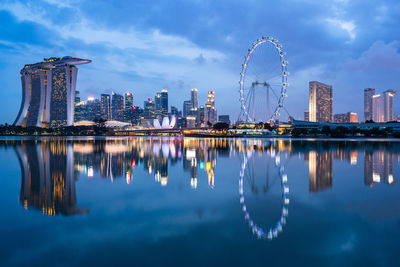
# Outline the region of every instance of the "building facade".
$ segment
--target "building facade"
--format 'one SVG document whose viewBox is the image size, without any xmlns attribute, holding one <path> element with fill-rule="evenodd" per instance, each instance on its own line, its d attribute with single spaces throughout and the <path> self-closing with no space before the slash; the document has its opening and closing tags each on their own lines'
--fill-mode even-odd
<svg viewBox="0 0 400 267">
<path fill-rule="evenodd" d="M 373 95 L 372 100 L 372 120 L 375 122 L 383 122 L 385 121 L 384 116 L 384 105 L 383 96 L 380 94 L 376 94 L 378 95 Z"/>
<path fill-rule="evenodd" d="M 384 92 L 383 93 L 383 98 L 384 106 L 383 104 L 384 109 L 383 114 L 384 112 L 384 121 L 387 122 L 395 120 L 393 114 L 393 100 L 394 96 L 396 93 L 397 92 L 392 90 L 388 90 Z"/>
<path fill-rule="evenodd" d="M 333 100 L 333 90 L 332 86 L 316 81 L 311 81 L 309 84 L 309 121 L 314 122 L 332 122 Z"/>
<path fill-rule="evenodd" d="M 213 91 L 208 91 L 207 101 L 205 105 L 205 120 L 206 122 L 215 123 L 217 119 L 217 111 L 215 108 L 215 92 Z"/>
<path fill-rule="evenodd" d="M 160 94 L 161 94 L 161 113 L 162 117 L 167 117 L 168 115 L 168 91 L 165 89 L 163 89 Z"/>
<path fill-rule="evenodd" d="M 306 110 L 304 112 L 304 121 L 309 121 L 309 112 L 310 111 Z"/>
<path fill-rule="evenodd" d="M 114 92 L 112 92 L 111 101 L 111 119 L 117 121 L 121 121 L 121 123 L 124 119 L 124 99 L 122 95 L 117 94 Z"/>
<path fill-rule="evenodd" d="M 196 109 L 197 111 L 198 107 L 198 103 L 197 90 L 196 88 L 192 88 L 191 91 L 191 100 L 192 108 Z"/>
<path fill-rule="evenodd" d="M 218 122 L 226 123 L 230 125 L 230 119 L 229 115 L 219 115 L 218 118 Z"/>
<path fill-rule="evenodd" d="M 358 114 L 353 112 L 346 112 L 348 113 L 340 114 L 335 114 L 334 117 L 334 123 L 357 123 L 358 121 Z"/>
<path fill-rule="evenodd" d="M 373 102 L 372 104 L 373 95 L 375 95 L 375 88 L 367 88 L 365 89 L 364 90 L 364 121 L 371 120 L 372 120 L 373 109 Z"/>
<path fill-rule="evenodd" d="M 101 94 L 101 114 L 103 119 L 107 121 L 110 120 L 111 120 L 111 96 L 108 94 Z"/>
<path fill-rule="evenodd" d="M 16 119 L 14 125 L 26 127 L 32 126 L 41 127 L 54 127 L 69 126 L 73 125 L 74 117 L 74 110 L 77 73 L 77 69 L 76 65 L 86 64 L 91 62 L 90 60 L 68 57 L 58 58 L 52 57 L 41 62 L 29 65 L 25 65 L 21 71 L 22 93 L 22 101 L 20 109 Z"/>
<path fill-rule="evenodd" d="M 124 121 L 130 123 L 132 120 L 132 116 L 133 98 L 133 94 L 130 92 L 129 92 L 125 94 L 125 100 L 124 117 Z"/>
</svg>

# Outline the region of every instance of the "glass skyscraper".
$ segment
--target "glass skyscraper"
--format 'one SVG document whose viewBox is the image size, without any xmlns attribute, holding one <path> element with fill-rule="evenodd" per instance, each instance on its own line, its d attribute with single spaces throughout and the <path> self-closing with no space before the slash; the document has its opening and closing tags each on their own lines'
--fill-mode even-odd
<svg viewBox="0 0 400 267">
<path fill-rule="evenodd" d="M 364 121 L 371 120 L 372 120 L 373 112 L 372 108 L 373 106 L 373 101 L 372 99 L 375 94 L 375 88 L 368 88 L 364 89 Z"/>
<path fill-rule="evenodd" d="M 58 58 L 52 57 L 41 62 L 29 65 L 25 65 L 21 71 L 22 91 L 22 101 L 20 109 L 16 119 L 14 125 L 26 127 L 32 126 L 41 127 L 49 127 L 72 126 L 74 119 L 74 111 L 75 93 L 77 74 L 77 69 L 75 65 L 88 64 L 91 60 L 68 57 Z"/>
<path fill-rule="evenodd" d="M 332 122 L 333 112 L 333 98 L 332 93 L 333 89 L 331 85 L 324 84 L 320 82 L 316 81 L 310 81 L 309 84 L 309 121 L 314 122 Z"/>
<path fill-rule="evenodd" d="M 121 121 L 121 123 L 124 119 L 124 99 L 122 95 L 117 94 L 114 92 L 112 92 L 111 102 L 111 106 L 112 120 L 119 121 Z"/>
</svg>

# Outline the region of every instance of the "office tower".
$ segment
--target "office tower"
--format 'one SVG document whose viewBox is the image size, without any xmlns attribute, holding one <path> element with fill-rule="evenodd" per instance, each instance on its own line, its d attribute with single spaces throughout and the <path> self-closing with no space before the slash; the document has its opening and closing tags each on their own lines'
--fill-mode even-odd
<svg viewBox="0 0 400 267">
<path fill-rule="evenodd" d="M 171 116 L 179 117 L 177 116 L 179 116 L 179 112 L 177 107 L 173 106 L 171 106 L 171 114 L 170 112 Z"/>
<path fill-rule="evenodd" d="M 371 120 L 372 120 L 373 108 L 372 102 L 373 96 L 374 94 L 375 96 L 375 88 L 367 88 L 365 89 L 364 90 L 364 121 Z"/>
<path fill-rule="evenodd" d="M 215 98 L 214 91 L 208 91 L 207 101 L 205 105 L 205 120 L 206 122 L 215 123 L 217 118 L 217 112 L 215 108 Z"/>
<path fill-rule="evenodd" d="M 132 109 L 132 118 L 131 123 L 134 125 L 140 125 L 142 120 L 143 118 L 144 120 L 144 110 L 141 108 L 137 106 L 133 106 Z"/>
<path fill-rule="evenodd" d="M 144 119 L 149 120 L 151 120 L 155 118 L 155 106 L 151 98 L 149 98 L 147 102 L 146 100 L 144 103 L 144 111 L 143 113 Z"/>
<path fill-rule="evenodd" d="M 123 115 L 124 113 L 124 99 L 122 95 L 117 94 L 114 92 L 112 92 L 111 101 L 111 108 L 112 120 L 119 121 L 123 121 L 124 117 Z"/>
<path fill-rule="evenodd" d="M 198 116 L 199 120 L 199 125 L 202 126 L 203 126 L 206 121 L 205 120 L 205 108 L 202 104 L 199 108 Z"/>
<path fill-rule="evenodd" d="M 332 182 L 333 178 L 332 171 L 332 151 L 310 151 L 308 155 L 309 165 L 309 192 L 317 192 L 332 187 Z"/>
<path fill-rule="evenodd" d="M 396 93 L 397 92 L 392 90 L 388 90 L 384 92 L 383 91 L 384 113 L 384 121 L 387 122 L 392 121 L 394 120 L 393 111 L 393 100 L 394 96 Z"/>
<path fill-rule="evenodd" d="M 306 110 L 304 112 L 304 121 L 309 121 L 309 112 L 310 111 Z"/>
<path fill-rule="evenodd" d="M 74 113 L 74 122 L 85 121 L 83 120 L 88 120 L 88 114 L 87 101 L 81 101 L 75 104 Z"/>
<path fill-rule="evenodd" d="M 30 126 L 45 127 L 52 127 L 69 126 L 73 124 L 74 116 L 75 88 L 76 90 L 77 69 L 76 65 L 86 64 L 92 62 L 89 60 L 69 57 L 57 58 L 52 57 L 41 62 L 29 65 L 25 65 L 21 71 L 22 91 L 22 101 L 19 112 L 15 121 L 14 125 L 26 127 Z"/>
<path fill-rule="evenodd" d="M 75 91 L 75 97 L 74 104 L 79 103 L 81 101 L 80 98 L 80 92 L 79 91 Z"/>
<path fill-rule="evenodd" d="M 104 120 L 111 120 L 111 98 L 109 94 L 101 94 L 101 115 Z"/>
<path fill-rule="evenodd" d="M 186 127 L 189 128 L 195 128 L 196 126 L 196 117 L 191 115 L 188 115 L 186 118 Z"/>
<path fill-rule="evenodd" d="M 183 117 L 185 118 L 189 115 L 190 111 L 191 107 L 192 109 L 192 104 L 190 100 L 186 100 L 188 101 L 184 101 L 183 104 Z"/>
<path fill-rule="evenodd" d="M 101 104 L 100 100 L 96 99 L 92 98 L 94 97 L 89 97 L 87 101 L 87 120 L 92 121 L 99 119 L 102 117 L 101 112 Z"/>
<path fill-rule="evenodd" d="M 168 91 L 165 89 L 164 88 L 161 92 L 161 111 L 162 117 L 164 117 L 168 116 Z"/>
<path fill-rule="evenodd" d="M 230 119 L 229 115 L 219 115 L 218 117 L 218 121 L 221 122 L 225 123 L 230 124 Z"/>
<path fill-rule="evenodd" d="M 372 100 L 372 120 L 375 122 L 384 122 L 384 105 L 383 96 L 379 94 L 375 95 L 373 95 Z"/>
<path fill-rule="evenodd" d="M 125 102 L 124 117 L 124 121 L 127 122 L 131 122 L 132 120 L 132 116 L 133 98 L 133 94 L 129 92 L 125 94 Z"/>
<path fill-rule="evenodd" d="M 353 112 L 346 112 L 348 113 L 340 114 L 335 114 L 334 117 L 334 123 L 357 123 L 358 121 L 358 114 Z"/>
<path fill-rule="evenodd" d="M 191 91 L 191 99 L 192 109 L 193 107 L 196 111 L 198 107 L 197 93 L 197 89 L 196 88 L 192 88 Z"/>
<path fill-rule="evenodd" d="M 332 107 L 333 97 L 332 93 L 333 89 L 331 85 L 324 84 L 316 81 L 310 81 L 309 84 L 309 120 L 313 122 L 332 122 Z"/>
<path fill-rule="evenodd" d="M 162 120 L 162 114 L 161 97 L 161 93 L 159 92 L 157 92 L 155 96 L 154 103 L 155 107 L 154 105 L 154 110 L 155 116 L 158 120 Z"/>
</svg>

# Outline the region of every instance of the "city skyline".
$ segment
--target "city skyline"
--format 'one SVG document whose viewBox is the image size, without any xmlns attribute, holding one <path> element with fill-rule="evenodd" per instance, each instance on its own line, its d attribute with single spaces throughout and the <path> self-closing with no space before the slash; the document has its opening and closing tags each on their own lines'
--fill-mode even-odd
<svg viewBox="0 0 400 267">
<path fill-rule="evenodd" d="M 339 100 L 333 107 L 333 114 L 346 112 L 350 110 L 359 114 L 362 121 L 363 107 L 362 98 L 352 99 L 346 96 L 360 94 L 364 88 L 374 87 L 382 91 L 398 89 L 398 64 L 400 56 L 398 52 L 398 27 L 392 25 L 398 20 L 396 10 L 398 3 L 394 1 L 384 1 L 369 4 L 368 10 L 375 10 L 373 18 L 361 4 L 348 1 L 329 1 L 322 3 L 292 1 L 282 4 L 268 4 L 258 1 L 247 3 L 230 3 L 230 12 L 220 12 L 221 4 L 189 2 L 184 5 L 181 12 L 170 18 L 145 5 L 139 6 L 135 3 L 121 3 L 118 7 L 106 2 L 95 7 L 84 1 L 37 1 L 33 2 L 5 1 L 0 6 L 0 16 L 5 27 L 1 29 L 0 55 L 8 61 L 0 61 L 2 88 L 6 100 L 1 104 L 0 121 L 12 123 L 18 108 L 12 105 L 21 99 L 20 84 L 16 73 L 25 63 L 34 62 L 50 55 L 69 55 L 93 59 L 93 64 L 87 66 L 78 77 L 79 90 L 84 99 L 103 90 L 112 91 L 122 95 L 127 91 L 137 91 L 135 106 L 144 102 L 149 92 L 153 93 L 159 88 L 164 88 L 177 95 L 170 104 L 179 107 L 184 100 L 181 91 L 199 88 L 199 98 L 205 98 L 209 89 L 214 90 L 218 99 L 223 99 L 215 107 L 234 118 L 239 114 L 238 85 L 241 62 L 251 42 L 264 35 L 276 36 L 287 52 L 290 72 L 288 94 L 285 104 L 290 113 L 297 119 L 302 118 L 304 109 L 307 105 L 308 81 L 317 80 L 331 85 L 335 88 L 333 98 Z M 244 8 L 263 11 L 267 8 L 274 14 L 270 23 L 260 24 L 264 14 L 257 12 L 243 20 L 243 26 L 239 29 L 232 23 Z M 394 113 L 399 115 L 398 94 L 394 98 Z M 280 26 L 276 27 L 273 21 L 289 15 L 291 20 L 280 21 Z M 160 1 L 160 10 L 170 10 L 169 6 Z M 316 34 L 320 37 L 317 41 L 312 37 Z M 103 14 L 102 19 L 93 14 Z"/>
</svg>

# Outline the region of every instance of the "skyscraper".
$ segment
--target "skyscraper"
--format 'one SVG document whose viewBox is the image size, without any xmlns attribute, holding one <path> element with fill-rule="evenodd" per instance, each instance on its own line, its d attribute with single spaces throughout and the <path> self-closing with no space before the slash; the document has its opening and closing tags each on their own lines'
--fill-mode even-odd
<svg viewBox="0 0 400 267">
<path fill-rule="evenodd" d="M 192 108 L 192 104 L 190 100 L 186 100 L 188 101 L 184 101 L 183 104 L 183 117 L 186 118 L 190 113 L 190 109 Z"/>
<path fill-rule="evenodd" d="M 81 101 L 80 98 L 80 92 L 79 91 L 75 91 L 75 98 L 74 102 L 75 104 L 80 102 Z"/>
<path fill-rule="evenodd" d="M 207 101 L 205 105 L 205 120 L 206 122 L 215 123 L 217 119 L 217 112 L 215 108 L 215 98 L 214 91 L 208 91 Z"/>
<path fill-rule="evenodd" d="M 154 119 L 155 117 L 155 107 L 154 103 L 153 103 L 151 98 L 149 98 L 147 102 L 146 100 L 144 103 L 144 109 L 143 116 L 144 114 L 144 119 L 149 120 L 149 121 Z"/>
<path fill-rule="evenodd" d="M 372 115 L 373 111 L 372 100 L 373 95 L 375 95 L 375 88 L 367 88 L 365 89 L 364 90 L 364 121 L 371 120 L 372 120 Z"/>
<path fill-rule="evenodd" d="M 334 123 L 354 123 L 358 122 L 358 114 L 353 112 L 346 112 L 348 113 L 340 114 L 335 114 L 334 117 Z"/>
<path fill-rule="evenodd" d="M 157 92 L 155 96 L 154 103 L 154 112 L 155 116 L 158 120 L 162 120 L 162 114 L 161 97 L 161 93 L 159 92 Z"/>
<path fill-rule="evenodd" d="M 101 114 L 101 104 L 100 100 L 96 99 L 93 98 L 93 97 L 89 97 L 87 101 L 87 120 L 92 121 L 96 119 L 100 119 L 102 117 Z"/>
<path fill-rule="evenodd" d="M 332 122 L 332 106 L 333 98 L 332 93 L 333 89 L 331 85 L 324 84 L 320 82 L 316 81 L 310 81 L 309 84 L 309 120 L 313 122 Z"/>
<path fill-rule="evenodd" d="M 124 99 L 122 95 L 117 94 L 114 92 L 112 92 L 111 103 L 111 108 L 112 120 L 119 121 L 123 121 L 124 119 Z"/>
<path fill-rule="evenodd" d="M 111 98 L 109 94 L 101 94 L 101 114 L 103 119 L 106 120 L 111 120 Z"/>
<path fill-rule="evenodd" d="M 161 113 L 162 117 L 164 117 L 168 116 L 168 91 L 165 89 L 164 88 L 161 92 Z"/>
<path fill-rule="evenodd" d="M 375 122 L 384 122 L 384 103 L 382 94 L 372 95 L 372 120 Z"/>
<path fill-rule="evenodd" d="M 73 124 L 74 118 L 74 111 L 75 93 L 77 74 L 77 69 L 75 65 L 87 64 L 91 62 L 90 60 L 68 57 L 58 58 L 52 57 L 41 62 L 29 65 L 25 65 L 21 71 L 22 91 L 22 101 L 20 109 L 16 119 L 14 125 L 26 127 L 27 126 L 47 127 L 48 126 L 52 127 L 69 126 Z"/>
<path fill-rule="evenodd" d="M 387 122 L 392 121 L 394 120 L 393 115 L 393 100 L 394 96 L 396 93 L 396 91 L 390 90 L 386 90 L 388 91 L 383 92 L 384 112 L 384 121 Z"/>
<path fill-rule="evenodd" d="M 304 121 L 309 121 L 309 112 L 310 111 L 306 110 L 304 112 Z"/>
<path fill-rule="evenodd" d="M 191 99 L 192 109 L 193 107 L 196 111 L 198 107 L 197 89 L 196 88 L 192 88 L 191 91 Z"/>
<path fill-rule="evenodd" d="M 132 120 L 132 116 L 133 98 L 133 94 L 129 92 L 125 94 L 125 102 L 124 117 L 124 121 L 127 122 L 131 122 Z"/>
</svg>

